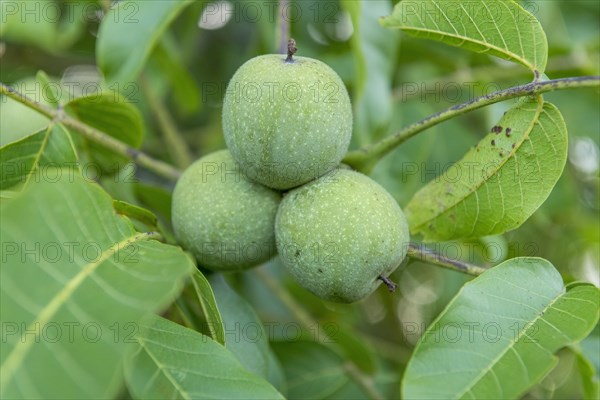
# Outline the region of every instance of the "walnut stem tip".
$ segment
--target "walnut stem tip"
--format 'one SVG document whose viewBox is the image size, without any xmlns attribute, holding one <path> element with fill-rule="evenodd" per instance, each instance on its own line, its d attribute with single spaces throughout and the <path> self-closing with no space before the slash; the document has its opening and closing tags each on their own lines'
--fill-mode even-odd
<svg viewBox="0 0 600 400">
<path fill-rule="evenodd" d="M 290 63 L 294 62 L 293 57 L 293 56 L 297 51 L 296 45 L 296 41 L 292 38 L 291 37 L 288 41 L 288 54 L 286 60 L 284 61 Z"/>
<path fill-rule="evenodd" d="M 397 287 L 397 285 L 387 277 L 383 276 L 384 275 L 379 275 L 378 278 L 379 279 L 384 282 L 390 292 L 394 292 Z"/>
</svg>

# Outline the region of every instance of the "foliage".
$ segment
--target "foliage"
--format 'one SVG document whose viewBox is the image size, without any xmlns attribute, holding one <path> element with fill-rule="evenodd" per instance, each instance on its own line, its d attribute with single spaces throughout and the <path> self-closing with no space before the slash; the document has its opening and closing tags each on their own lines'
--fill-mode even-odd
<svg viewBox="0 0 600 400">
<path fill-rule="evenodd" d="M 598 37 L 600 6 L 597 2 L 523 2 L 495 0 L 314 1 L 248 2 L 237 0 L 213 2 L 121 0 L 10 1 L 0 3 L 0 198 L 1 226 L 0 313 L 2 336 L 0 397 L 5 398 L 506 398 L 598 398 L 600 377 L 599 282 L 600 245 L 598 76 L 600 71 Z M 296 39 L 300 56 L 318 58 L 341 76 L 353 103 L 354 131 L 347 163 L 366 172 L 389 191 L 407 214 L 413 242 L 426 242 L 432 253 L 408 249 L 411 257 L 390 276 L 399 286 L 394 295 L 381 288 L 362 302 L 346 305 L 324 302 L 297 286 L 277 258 L 253 270 L 224 274 L 205 271 L 178 245 L 171 227 L 171 194 L 181 166 L 224 146 L 220 114 L 227 83 L 241 64 L 259 54 L 277 53 L 289 34 Z M 495 92 L 531 83 L 503 104 L 494 99 Z M 486 108 L 470 107 L 468 102 L 487 94 Z M 444 118 L 427 117 L 445 109 Z"/>
</svg>

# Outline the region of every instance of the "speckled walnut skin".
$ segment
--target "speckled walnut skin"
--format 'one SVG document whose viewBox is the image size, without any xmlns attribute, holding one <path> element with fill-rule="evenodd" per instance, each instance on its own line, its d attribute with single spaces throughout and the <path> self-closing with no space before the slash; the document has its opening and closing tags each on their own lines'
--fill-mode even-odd
<svg viewBox="0 0 600 400">
<path fill-rule="evenodd" d="M 304 57 L 294 57 L 291 63 L 285 61 L 286 55 L 263 55 L 249 60 L 237 70 L 230 82 L 224 99 L 223 116 L 223 128 L 226 143 L 233 156 L 245 170 L 249 178 L 269 187 L 281 190 L 293 188 L 318 177 L 337 167 L 347 150 L 350 142 L 353 121 L 351 104 L 346 88 L 337 74 L 327 65 L 317 60 Z"/>
<path fill-rule="evenodd" d="M 281 197 L 278 192 L 248 180 L 244 176 L 228 150 L 222 150 L 208 155 L 198 160 L 187 169 L 178 181 L 173 194 L 172 209 L 172 220 L 175 233 L 179 243 L 193 254 L 201 266 L 218 271 L 235 271 L 252 267 L 266 261 L 275 255 L 274 220 Z"/>
<path fill-rule="evenodd" d="M 409 236 L 408 224 L 402 211 L 390 194 L 377 183 L 365 175 L 345 169 L 336 169 L 328 174 L 286 194 L 278 210 L 275 226 L 278 252 L 286 268 L 302 286 L 316 295 L 329 301 L 349 303 L 363 299 L 375 290 L 380 284 L 379 275 L 387 276 L 396 269 L 405 257 Z"/>
</svg>

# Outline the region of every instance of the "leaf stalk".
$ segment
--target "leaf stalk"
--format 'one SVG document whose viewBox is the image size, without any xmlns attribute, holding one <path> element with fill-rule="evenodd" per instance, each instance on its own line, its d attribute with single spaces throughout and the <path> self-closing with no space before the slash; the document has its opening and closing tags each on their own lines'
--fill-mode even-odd
<svg viewBox="0 0 600 400">
<path fill-rule="evenodd" d="M 38 102 L 19 92 L 4 83 L 0 82 L 0 93 L 36 111 L 52 120 L 78 132 L 88 139 L 103 146 L 117 154 L 124 156 L 153 172 L 168 179 L 175 181 L 179 178 L 182 172 L 169 164 L 153 158 L 145 153 L 116 139 L 104 132 L 69 116 L 61 109 L 54 109 Z"/>
<path fill-rule="evenodd" d="M 564 78 L 539 82 L 532 82 L 528 84 L 513 87 L 476 98 L 467 102 L 455 105 L 414 123 L 391 135 L 377 142 L 346 154 L 342 162 L 363 173 L 370 173 L 378 161 L 397 147 L 419 133 L 456 116 L 499 102 L 519 97 L 537 95 L 551 91 L 600 86 L 600 76 L 585 76 L 579 77 Z"/>
<path fill-rule="evenodd" d="M 447 257 L 433 251 L 422 245 L 414 243 L 409 243 L 407 255 L 412 259 L 424 262 L 470 275 L 478 276 L 485 272 L 487 269 L 456 259 Z"/>
</svg>

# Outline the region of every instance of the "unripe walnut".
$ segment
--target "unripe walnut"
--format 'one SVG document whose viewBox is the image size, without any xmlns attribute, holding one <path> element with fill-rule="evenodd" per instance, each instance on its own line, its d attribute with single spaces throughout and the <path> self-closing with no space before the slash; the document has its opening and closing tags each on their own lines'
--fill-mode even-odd
<svg viewBox="0 0 600 400">
<path fill-rule="evenodd" d="M 292 61 L 286 61 L 285 55 L 263 55 L 249 60 L 237 70 L 230 82 L 224 99 L 223 116 L 223 127 L 226 143 L 233 156 L 247 172 L 251 179 L 275 189 L 291 189 L 318 177 L 337 167 L 348 148 L 352 131 L 352 111 L 349 96 L 341 79 L 329 66 L 317 60 L 304 57 L 294 57 Z"/>
<path fill-rule="evenodd" d="M 381 282 L 380 276 L 386 277 L 396 269 L 405 257 L 409 238 L 408 224 L 402 211 L 391 195 L 377 183 L 365 175 L 345 169 L 336 169 L 323 177 L 291 191 L 284 198 L 278 210 L 275 227 L 278 251 L 283 263 L 299 284 L 321 298 L 332 301 L 349 303 L 362 299 L 374 291 Z"/>
<path fill-rule="evenodd" d="M 227 149 L 210 154 L 198 160 L 185 171 L 177 183 L 173 194 L 172 209 L 172 219 L 174 231 L 179 243 L 185 248 L 194 254 L 200 265 L 209 269 L 222 271 L 229 270 L 239 270 L 255 266 L 271 258 L 275 253 L 274 230 L 274 220 L 281 196 L 278 192 L 248 180 Z"/>
</svg>

